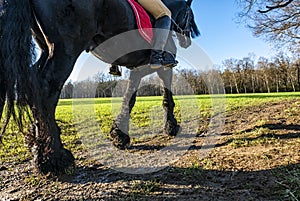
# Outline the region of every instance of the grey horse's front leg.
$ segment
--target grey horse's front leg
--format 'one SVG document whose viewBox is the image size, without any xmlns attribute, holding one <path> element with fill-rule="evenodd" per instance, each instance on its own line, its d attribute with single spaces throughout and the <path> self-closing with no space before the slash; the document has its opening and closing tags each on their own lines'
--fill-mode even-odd
<svg viewBox="0 0 300 201">
<path fill-rule="evenodd" d="M 178 124 L 176 118 L 175 120 L 174 111 L 175 103 L 173 98 L 173 94 L 171 90 L 172 78 L 173 74 L 171 69 L 165 70 L 161 69 L 157 72 L 163 83 L 163 106 L 165 114 L 164 115 L 164 133 L 165 133 L 171 136 L 176 136 L 180 130 L 180 126 Z"/>
</svg>

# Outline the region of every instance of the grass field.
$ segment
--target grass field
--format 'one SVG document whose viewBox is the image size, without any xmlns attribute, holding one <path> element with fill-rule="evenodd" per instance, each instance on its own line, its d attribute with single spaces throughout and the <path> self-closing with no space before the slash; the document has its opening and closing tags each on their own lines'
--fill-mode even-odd
<svg viewBox="0 0 300 201">
<path fill-rule="evenodd" d="M 155 179 L 146 176 L 142 178 L 133 176 L 128 179 L 112 178 L 110 183 L 119 194 L 111 193 L 111 200 L 119 200 L 119 195 L 126 200 L 166 200 L 176 195 L 185 200 L 185 195 L 198 196 L 202 195 L 203 199 L 216 196 L 217 200 L 225 200 L 226 196 L 233 200 L 240 200 L 238 196 L 241 196 L 241 200 L 277 200 L 300 200 L 300 171 L 299 167 L 300 159 L 300 141 L 299 137 L 300 127 L 300 93 L 272 93 L 270 94 L 244 94 L 220 96 L 201 95 L 197 96 L 175 96 L 175 115 L 180 124 L 199 119 L 198 124 L 195 128 L 196 137 L 190 151 L 164 173 L 168 181 L 154 174 Z M 96 170 L 89 169 L 93 161 L 83 156 L 86 150 L 81 141 L 83 136 L 87 131 L 94 132 L 107 137 L 113 120 L 121 108 L 121 98 L 100 98 L 98 99 L 86 99 L 60 100 L 56 112 L 57 123 L 62 128 L 62 139 L 66 147 L 72 151 L 77 160 L 80 174 L 84 172 L 89 175 L 88 169 L 99 176 L 101 168 Z M 150 130 L 161 135 L 163 123 L 162 97 L 138 97 L 132 115 L 130 135 L 136 143 L 143 143 L 142 134 Z M 8 182 L 4 182 L 10 173 L 5 173 L 28 163 L 31 157 L 24 144 L 24 140 L 12 123 L 3 139 L 3 144 L 0 150 L 0 182 L 0 189 L 7 189 L 3 195 L 9 195 L 8 185 L 14 186 Z M 196 156 L 196 151 L 203 141 L 201 136 L 207 129 L 211 116 L 223 111 L 226 111 L 226 118 L 224 127 L 217 145 L 212 153 L 206 158 L 199 160 Z M 32 198 L 40 186 L 41 198 L 56 194 L 58 199 L 79 199 L 79 197 L 67 197 L 65 190 L 65 181 L 57 180 L 53 183 L 46 181 L 41 177 L 33 177 L 23 172 L 23 185 L 36 190 L 28 193 L 28 197 L 19 197 L 24 200 Z M 180 176 L 180 181 L 174 180 L 172 183 L 170 177 L 175 175 Z M 47 194 L 45 188 L 56 185 L 56 189 L 52 190 Z M 85 188 L 71 181 L 74 188 Z M 195 177 L 203 178 L 203 183 L 196 181 Z M 90 185 L 96 181 L 86 178 L 89 182 L 85 183 Z M 93 198 L 91 193 L 89 197 L 80 197 L 80 199 Z M 173 194 L 169 190 L 176 187 Z M 155 144 L 161 137 L 159 137 L 154 140 Z M 209 185 L 208 180 L 216 185 Z M 262 177 L 260 181 L 255 177 Z"/>
</svg>

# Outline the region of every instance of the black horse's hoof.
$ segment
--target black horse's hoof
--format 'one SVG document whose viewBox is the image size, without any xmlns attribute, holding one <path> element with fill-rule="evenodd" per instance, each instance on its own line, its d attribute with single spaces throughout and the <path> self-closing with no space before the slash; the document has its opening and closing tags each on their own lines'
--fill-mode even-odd
<svg viewBox="0 0 300 201">
<path fill-rule="evenodd" d="M 112 138 L 113 145 L 119 149 L 123 150 L 130 147 L 130 137 L 119 129 L 118 128 L 114 128 L 116 129 L 111 130 L 110 134 L 111 140 Z"/>
<path fill-rule="evenodd" d="M 175 136 L 180 133 L 182 129 L 181 128 L 180 126 L 176 124 L 177 125 L 175 125 L 171 123 L 167 123 L 167 124 L 164 130 L 164 133 L 170 136 Z"/>
<path fill-rule="evenodd" d="M 65 148 L 61 148 L 61 149 L 51 152 L 46 155 L 40 153 L 40 154 L 33 159 L 35 167 L 37 171 L 43 174 L 51 173 L 55 175 L 67 173 L 68 172 L 75 167 L 75 159 L 71 152 Z"/>
</svg>

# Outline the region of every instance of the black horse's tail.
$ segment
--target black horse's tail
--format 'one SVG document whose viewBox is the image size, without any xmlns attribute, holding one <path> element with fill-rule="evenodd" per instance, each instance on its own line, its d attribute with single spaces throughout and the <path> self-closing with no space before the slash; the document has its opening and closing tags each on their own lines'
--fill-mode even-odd
<svg viewBox="0 0 300 201">
<path fill-rule="evenodd" d="M 6 91 L 6 121 L 2 133 L 4 132 L 11 116 L 15 119 L 20 129 L 22 127 L 24 110 L 29 102 L 28 101 L 28 97 L 31 93 L 30 80 L 30 66 L 32 65 L 34 57 L 34 44 L 32 40 L 31 25 L 33 20 L 30 0 L 10 0 L 5 7 L 0 20 L 0 54 L 2 59 L 0 69 L 1 67 L 1 72 L 0 79 L 2 80 L 2 84 L 0 87 Z M 14 106 L 16 102 L 17 107 Z M 17 113 L 15 108 L 17 108 Z"/>
</svg>

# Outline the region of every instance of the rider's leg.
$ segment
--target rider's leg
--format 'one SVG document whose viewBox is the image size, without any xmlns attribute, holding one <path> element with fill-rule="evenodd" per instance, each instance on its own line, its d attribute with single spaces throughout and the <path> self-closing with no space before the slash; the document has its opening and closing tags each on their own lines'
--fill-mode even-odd
<svg viewBox="0 0 300 201">
<path fill-rule="evenodd" d="M 153 45 L 150 58 L 150 62 L 151 68 L 155 69 L 159 68 L 163 65 L 164 61 L 163 52 L 164 54 L 164 48 L 167 42 L 169 35 L 170 32 L 169 31 L 171 23 L 170 19 L 168 16 L 164 16 L 156 20 L 154 33 L 155 39 L 154 37 Z"/>
<path fill-rule="evenodd" d="M 155 68 L 153 69 L 160 68 L 163 64 L 164 66 L 164 58 L 163 56 L 164 48 L 167 42 L 169 36 L 169 32 L 171 24 L 171 13 L 170 11 L 164 4 L 161 0 L 138 0 L 139 3 L 149 12 L 155 17 L 156 21 L 155 26 L 155 30 L 154 34 L 155 36 L 153 43 L 153 51 L 152 49 L 150 60 L 151 68 Z"/>
<path fill-rule="evenodd" d="M 164 16 L 169 16 L 170 19 L 171 17 L 171 12 L 165 5 L 161 0 L 138 0 L 138 3 L 145 9 L 150 13 L 152 14 L 155 19 L 158 19 Z"/>
<path fill-rule="evenodd" d="M 177 48 L 175 43 L 173 39 L 173 37 L 169 37 L 167 43 L 164 48 L 165 52 L 164 53 L 164 61 L 163 66 L 169 68 L 175 67 L 178 63 L 178 61 L 176 59 Z"/>
</svg>

